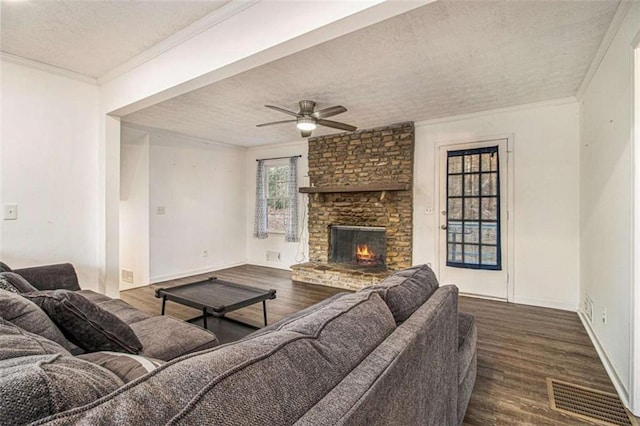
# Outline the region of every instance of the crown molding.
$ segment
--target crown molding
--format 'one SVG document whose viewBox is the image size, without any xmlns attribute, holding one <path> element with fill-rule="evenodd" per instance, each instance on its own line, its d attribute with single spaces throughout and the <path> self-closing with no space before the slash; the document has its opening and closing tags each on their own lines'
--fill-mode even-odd
<svg viewBox="0 0 640 426">
<path fill-rule="evenodd" d="M 4 52 L 0 52 L 0 60 L 47 72 L 53 74 L 77 80 L 86 83 L 97 86 L 98 82 L 96 79 L 89 76 L 71 71 L 66 69 L 29 59 Z"/>
<path fill-rule="evenodd" d="M 259 2 L 261 0 L 232 0 L 227 4 L 180 30 L 146 50 L 104 74 L 97 79 L 99 85 L 102 85 L 119 77 L 137 67 L 159 56 L 169 50 L 213 27 Z"/>
<path fill-rule="evenodd" d="M 182 139 L 187 139 L 192 142 L 229 149 L 240 151 L 246 151 L 245 147 L 219 141 L 198 137 L 164 129 L 154 128 L 130 122 L 122 121 L 120 126 L 132 129 L 143 131 L 152 134 Z"/>
<path fill-rule="evenodd" d="M 568 104 L 577 103 L 577 99 L 574 97 L 566 97 L 545 101 L 525 104 L 476 112 L 472 113 L 458 115 L 415 122 L 415 127 L 421 127 L 444 123 L 471 119 L 490 115 L 514 112 L 531 109 L 566 105 Z"/>
<path fill-rule="evenodd" d="M 581 100 L 590 84 L 605 56 L 622 23 L 633 4 L 633 1 L 622 0 L 618 6 L 611 22 L 589 67 L 582 82 L 579 87 L 575 95 L 578 101 Z"/>
</svg>

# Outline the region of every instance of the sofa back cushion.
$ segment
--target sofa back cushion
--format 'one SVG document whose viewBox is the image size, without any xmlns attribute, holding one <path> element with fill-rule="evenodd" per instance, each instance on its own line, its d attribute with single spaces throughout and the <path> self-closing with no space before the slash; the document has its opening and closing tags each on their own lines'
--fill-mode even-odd
<svg viewBox="0 0 640 426">
<path fill-rule="evenodd" d="M 16 325 L 26 331 L 41 336 L 62 346 L 67 350 L 76 352 L 78 348 L 66 339 L 60 330 L 47 315 L 46 313 L 35 304 L 21 295 L 16 293 L 0 290 L 0 316 L 5 320 Z"/>
<path fill-rule="evenodd" d="M 67 410 L 93 401 L 115 390 L 124 384 L 119 378 L 109 371 L 91 363 L 75 358 L 60 346 L 39 336 L 28 333 L 13 324 L 0 320 L 0 396 L 0 424 L 15 425 L 28 423 L 58 412 Z"/>
<path fill-rule="evenodd" d="M 10 291 L 14 291 L 10 288 L 12 288 L 16 291 L 13 292 L 23 293 L 30 292 L 38 290 L 31 285 L 28 281 L 18 274 L 13 272 L 0 272 L 0 288 Z"/>
<path fill-rule="evenodd" d="M 65 290 L 48 290 L 23 294 L 23 296 L 37 304 L 58 326 L 69 340 L 83 349 L 91 352 L 104 350 L 133 353 L 137 354 L 142 348 L 142 344 L 130 327 L 115 315 L 103 309 L 83 296 L 73 291 Z"/>
<path fill-rule="evenodd" d="M 392 313 L 397 324 L 402 323 L 432 295 L 439 286 L 438 282 L 431 268 L 426 265 L 417 265 L 394 273 L 379 283 L 364 290 L 378 292 L 388 305 Z"/>
<path fill-rule="evenodd" d="M 341 297 L 323 308 L 275 330 L 172 361 L 136 381 L 128 384 L 119 392 L 76 413 L 70 413 L 57 419 L 61 423 L 81 422 L 89 424 L 114 412 L 130 423 L 163 424 L 169 421 L 173 424 L 229 424 L 232 418 L 234 424 L 267 424 L 276 425 L 293 423 L 334 387 L 365 358 L 396 328 L 389 309 L 377 293 L 356 293 Z"/>
</svg>

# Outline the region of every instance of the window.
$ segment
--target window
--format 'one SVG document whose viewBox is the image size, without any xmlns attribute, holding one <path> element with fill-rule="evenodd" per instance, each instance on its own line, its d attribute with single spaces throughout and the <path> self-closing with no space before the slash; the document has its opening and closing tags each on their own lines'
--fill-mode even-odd
<svg viewBox="0 0 640 426">
<path fill-rule="evenodd" d="M 290 201 L 288 196 L 289 174 L 289 164 L 278 164 L 266 165 L 265 182 L 265 187 L 267 191 L 267 230 L 271 233 L 285 233 Z"/>
<path fill-rule="evenodd" d="M 501 270 L 500 227 L 500 202 L 498 146 L 467 150 L 449 151 L 447 155 L 447 266 L 480 269 Z"/>
</svg>

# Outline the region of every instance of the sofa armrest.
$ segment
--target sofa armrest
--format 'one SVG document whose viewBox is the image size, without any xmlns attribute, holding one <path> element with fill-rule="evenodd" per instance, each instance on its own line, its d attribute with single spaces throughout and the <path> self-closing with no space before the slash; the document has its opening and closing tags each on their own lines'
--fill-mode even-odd
<svg viewBox="0 0 640 426">
<path fill-rule="evenodd" d="M 80 289 L 76 272 L 72 264 L 68 263 L 58 264 L 33 267 L 12 270 L 16 273 L 20 275 L 39 290 L 45 290 L 64 289 L 76 291 Z"/>
</svg>

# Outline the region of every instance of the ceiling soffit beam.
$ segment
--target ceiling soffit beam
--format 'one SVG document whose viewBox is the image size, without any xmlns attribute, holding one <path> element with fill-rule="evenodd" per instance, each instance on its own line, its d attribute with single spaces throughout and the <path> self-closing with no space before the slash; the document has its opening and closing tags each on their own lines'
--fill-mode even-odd
<svg viewBox="0 0 640 426">
<path fill-rule="evenodd" d="M 367 2 L 256 2 L 221 21 L 212 27 L 151 59 L 141 65 L 101 86 L 101 111 L 116 116 L 123 116 L 281 58 L 428 4 L 436 0 L 406 1 L 392 1 L 372 0 Z M 281 16 L 291 24 L 283 25 L 281 20 L 263 18 L 266 16 Z"/>
</svg>

